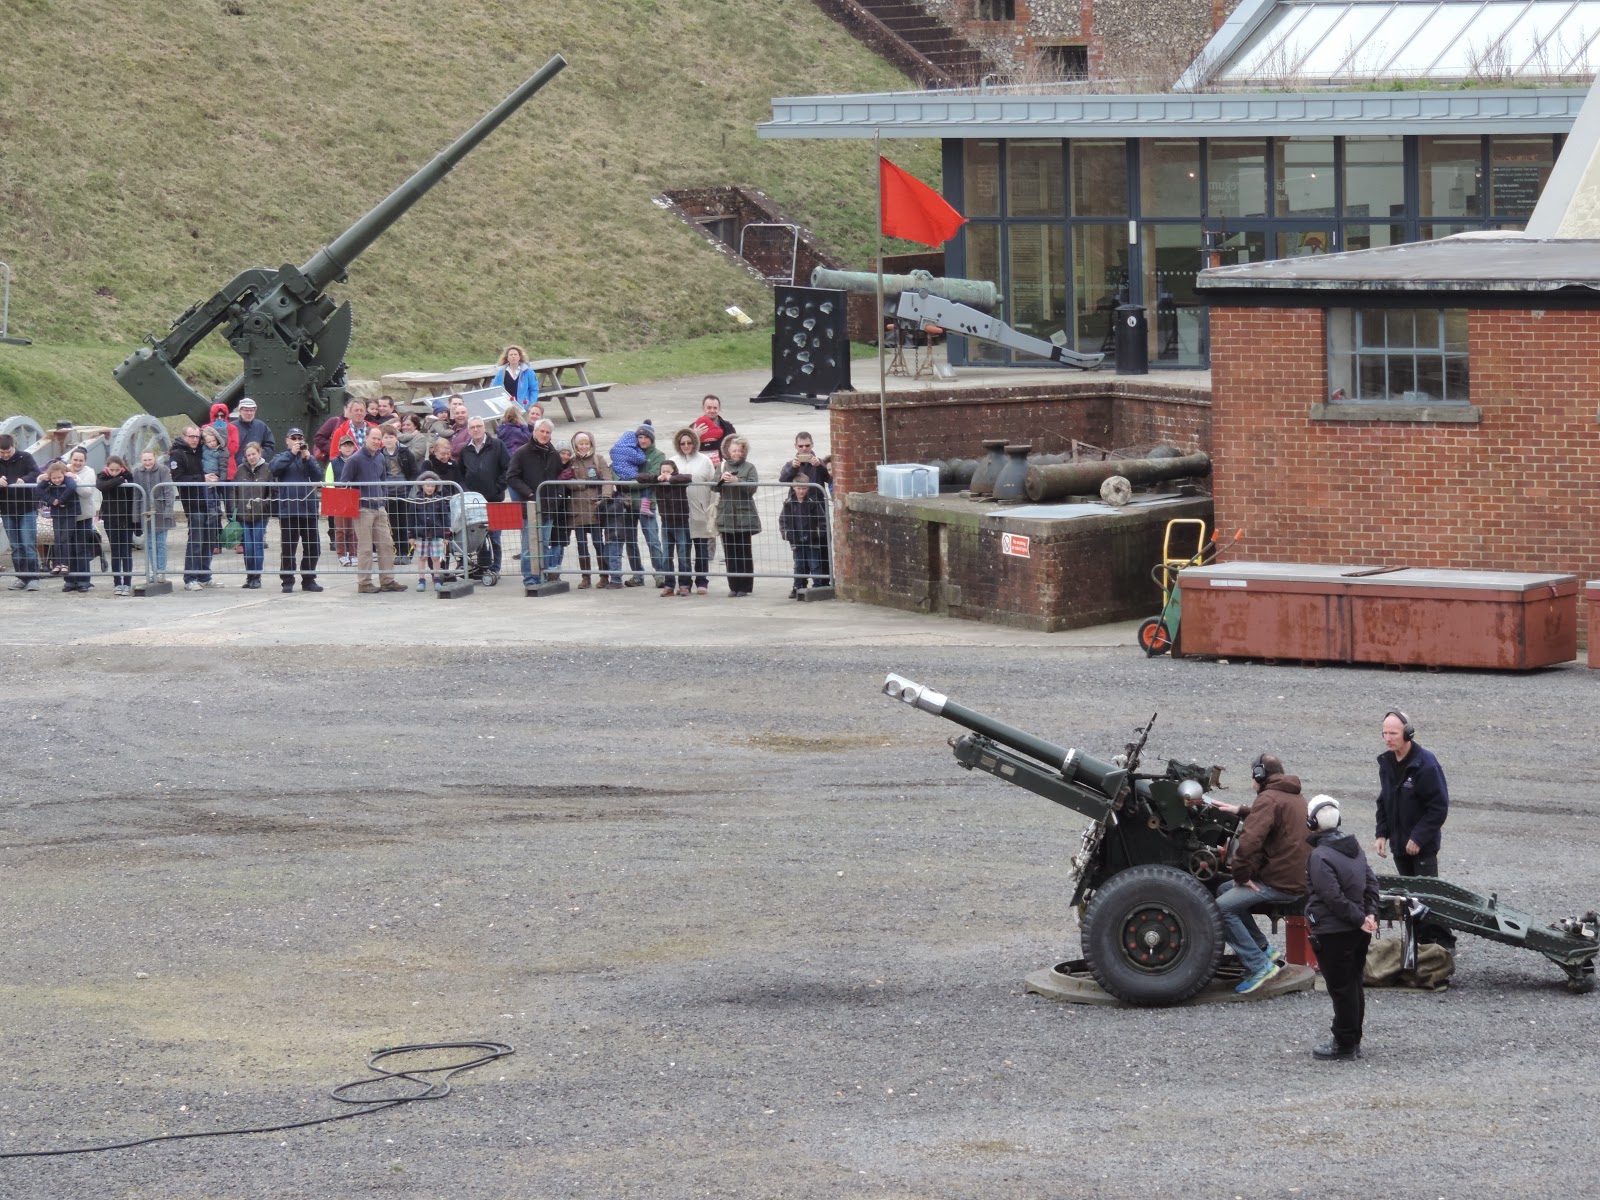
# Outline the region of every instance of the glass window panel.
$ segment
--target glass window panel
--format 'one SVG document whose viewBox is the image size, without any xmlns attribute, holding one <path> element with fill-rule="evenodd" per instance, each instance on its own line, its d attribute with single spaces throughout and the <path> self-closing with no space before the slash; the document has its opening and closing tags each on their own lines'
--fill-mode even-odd
<svg viewBox="0 0 1600 1200">
<path fill-rule="evenodd" d="M 1416 391 L 1423 393 L 1429 401 L 1441 401 L 1445 399 L 1444 371 L 1444 360 L 1439 357 L 1427 357 L 1419 356 L 1416 361 L 1415 386 Z"/>
<path fill-rule="evenodd" d="M 1303 139 L 1280 139 L 1275 143 L 1274 182 L 1277 212 L 1281 216 L 1335 216 L 1335 191 L 1334 146 L 1332 138 Z"/>
<path fill-rule="evenodd" d="M 1000 271 L 999 239 L 1000 227 L 994 224 L 968 222 L 963 228 L 961 236 L 965 239 L 966 278 L 993 281 L 998 285 L 1002 278 Z M 1006 352 L 990 343 L 969 338 L 966 340 L 968 361 L 1004 361 Z"/>
<path fill-rule="evenodd" d="M 1263 230 L 1243 230 L 1228 233 L 1224 236 L 1210 239 L 1212 250 L 1216 255 L 1216 266 L 1229 266 L 1267 260 L 1267 236 Z"/>
<path fill-rule="evenodd" d="M 1127 143 L 1121 140 L 1109 141 L 1088 140 L 1070 142 L 1073 197 L 1073 214 L 1084 216 L 1131 216 L 1127 171 Z"/>
<path fill-rule="evenodd" d="M 1363 354 L 1357 356 L 1357 371 L 1356 392 L 1353 398 L 1361 400 L 1386 400 L 1388 396 L 1387 375 L 1387 359 L 1377 355 Z"/>
<path fill-rule="evenodd" d="M 1468 359 L 1464 356 L 1445 358 L 1445 397 L 1446 401 L 1463 402 L 1469 401 Z"/>
<path fill-rule="evenodd" d="M 1008 228 L 1010 290 L 1007 319 L 1013 328 L 1046 339 L 1065 328 L 1066 285 L 1064 227 L 1060 225 L 1012 224 Z M 1032 356 L 1022 355 L 1017 361 L 1031 361 Z"/>
<path fill-rule="evenodd" d="M 1293 38 L 1295 30 L 1311 11 L 1311 6 L 1279 5 L 1272 9 L 1259 30 L 1250 39 L 1225 72 L 1227 78 L 1254 78 L 1268 68 L 1281 70 L 1281 61 L 1288 52 L 1284 45 Z"/>
<path fill-rule="evenodd" d="M 964 203 L 963 214 L 969 218 L 1000 215 L 999 178 L 1000 142 L 991 140 L 966 140 L 964 144 Z"/>
<path fill-rule="evenodd" d="M 1315 4 L 1305 6 L 1307 10 L 1304 19 L 1298 22 L 1280 49 L 1276 50 L 1264 60 L 1258 73 L 1264 77 L 1273 76 L 1286 79 L 1299 73 L 1306 58 L 1345 12 L 1344 6 L 1329 4 Z"/>
<path fill-rule="evenodd" d="M 1077 350 L 1086 353 L 1111 353 L 1114 347 L 1115 307 L 1127 300 L 1129 250 L 1126 225 L 1075 225 L 1072 231 L 1074 324 Z"/>
<path fill-rule="evenodd" d="M 1282 232 L 1277 234 L 1277 258 L 1303 257 L 1329 253 L 1333 244 L 1333 234 L 1331 229 Z"/>
<path fill-rule="evenodd" d="M 1468 348 L 1468 326 L 1466 310 L 1445 310 L 1445 348 L 1447 352 L 1465 354 Z"/>
<path fill-rule="evenodd" d="M 1365 38 L 1373 22 L 1375 5 L 1354 5 L 1343 10 L 1317 43 L 1308 47 L 1308 51 L 1297 72 L 1306 80 L 1327 80 L 1334 77 L 1350 54 L 1353 46 Z"/>
<path fill-rule="evenodd" d="M 1234 217 L 1259 217 L 1266 214 L 1266 139 L 1213 139 L 1208 142 L 1207 213 L 1211 216 Z"/>
<path fill-rule="evenodd" d="M 1411 355 L 1391 355 L 1388 364 L 1388 386 L 1390 390 L 1390 398 L 1409 403 L 1417 401 L 1416 361 Z"/>
<path fill-rule="evenodd" d="M 1423 310 L 1415 313 L 1415 340 L 1413 344 L 1419 348 L 1439 349 L 1441 345 L 1442 313 Z"/>
<path fill-rule="evenodd" d="M 1399 244 L 1405 242 L 1404 225 L 1371 225 L 1346 223 L 1343 228 L 1344 236 L 1343 250 L 1357 250 Z"/>
<path fill-rule="evenodd" d="M 1431 6 L 1420 4 L 1397 4 L 1388 10 L 1356 52 L 1346 69 L 1348 75 L 1359 78 L 1373 78 L 1386 73 L 1385 69 L 1390 61 L 1406 46 L 1433 12 Z"/>
<path fill-rule="evenodd" d="M 1411 348 L 1416 344 L 1414 335 L 1415 313 L 1411 310 L 1396 309 L 1385 311 L 1383 321 L 1385 333 L 1384 341 L 1378 344 L 1387 345 L 1390 349 Z"/>
<path fill-rule="evenodd" d="M 1378 138 L 1346 139 L 1344 144 L 1345 162 L 1345 216 L 1381 218 L 1405 214 L 1404 152 L 1403 137 Z"/>
<path fill-rule="evenodd" d="M 1484 211 L 1480 198 L 1481 170 L 1481 142 L 1477 137 L 1418 137 L 1419 178 L 1419 215 L 1446 217 L 1480 217 Z"/>
<path fill-rule="evenodd" d="M 1478 6 L 1444 5 L 1429 13 L 1429 17 L 1416 32 L 1412 39 L 1402 47 L 1389 66 L 1388 74 L 1392 76 L 1424 76 L 1446 46 L 1463 32 Z"/>
<path fill-rule="evenodd" d="M 1588 40 L 1581 34 L 1565 39 L 1550 49 L 1549 56 L 1552 64 L 1557 72 L 1564 75 L 1575 74 L 1591 75 L 1595 73 L 1596 44 L 1594 40 L 1595 33 L 1600 31 L 1600 2 L 1578 3 L 1572 17 L 1567 21 L 1568 26 L 1588 33 Z"/>
<path fill-rule="evenodd" d="M 1195 277 L 1201 265 L 1201 228 L 1197 225 L 1146 225 L 1142 227 L 1145 269 L 1144 294 L 1149 323 L 1151 361 L 1169 365 L 1193 367 L 1203 366 L 1208 352 L 1205 308 L 1195 292 Z"/>
<path fill-rule="evenodd" d="M 1065 212 L 1062 143 L 1059 139 L 1044 140 L 1013 140 L 1007 142 L 1007 171 L 1008 213 L 1012 216 L 1063 216 Z"/>
<path fill-rule="evenodd" d="M 1491 80 L 1505 77 L 1509 72 L 1509 57 L 1516 57 L 1516 50 L 1501 40 L 1521 11 L 1521 5 L 1487 3 L 1482 5 L 1450 5 L 1444 11 L 1455 16 L 1457 25 L 1466 32 L 1447 45 L 1444 41 L 1434 42 L 1434 53 L 1439 60 L 1430 73 L 1436 76 L 1470 77 Z"/>
<path fill-rule="evenodd" d="M 1525 138 L 1494 136 L 1490 145 L 1492 211 L 1495 215 L 1522 218 L 1530 216 L 1554 163 L 1553 139 L 1549 136 Z"/>
<path fill-rule="evenodd" d="M 1147 216 L 1172 216 L 1198 218 L 1201 212 L 1199 144 L 1197 140 L 1146 140 L 1141 143 L 1141 201 L 1143 214 Z"/>
</svg>

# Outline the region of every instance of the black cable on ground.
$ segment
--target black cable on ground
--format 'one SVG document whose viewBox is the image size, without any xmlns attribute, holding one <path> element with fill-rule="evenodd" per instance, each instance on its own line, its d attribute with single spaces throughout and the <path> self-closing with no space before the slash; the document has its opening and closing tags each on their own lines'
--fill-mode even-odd
<svg viewBox="0 0 1600 1200">
<path fill-rule="evenodd" d="M 60 1156 L 124 1149 L 170 1141 L 285 1131 L 316 1126 L 367 1115 L 419 1101 L 445 1098 L 451 1091 L 450 1079 L 458 1074 L 515 1054 L 512 1045 L 491 1041 L 458 1041 L 385 1047 L 372 1053 L 367 1063 L 374 1076 L 341 1084 L 330 1091 L 333 1099 L 341 1103 L 360 1107 L 356 1110 L 323 1117 L 275 1125 L 160 1135 L 118 1143 L 60 1149 L 0 1153 L 0 1159 Z M 466 1061 L 408 1070 L 390 1070 L 377 1065 L 392 1056 L 440 1050 L 481 1050 L 480 1056 Z M 416 1085 L 417 1090 L 409 1094 L 362 1099 L 354 1094 L 398 1079 Z"/>
</svg>

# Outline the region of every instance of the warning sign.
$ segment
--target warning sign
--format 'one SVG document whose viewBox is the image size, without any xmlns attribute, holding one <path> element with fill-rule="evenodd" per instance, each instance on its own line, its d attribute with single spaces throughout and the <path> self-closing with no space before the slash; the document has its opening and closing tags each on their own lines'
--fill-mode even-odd
<svg viewBox="0 0 1600 1200">
<path fill-rule="evenodd" d="M 1022 558 L 1031 558 L 1031 537 L 1009 533 L 1002 533 L 1001 540 L 1001 546 L 1002 554 Z"/>
</svg>

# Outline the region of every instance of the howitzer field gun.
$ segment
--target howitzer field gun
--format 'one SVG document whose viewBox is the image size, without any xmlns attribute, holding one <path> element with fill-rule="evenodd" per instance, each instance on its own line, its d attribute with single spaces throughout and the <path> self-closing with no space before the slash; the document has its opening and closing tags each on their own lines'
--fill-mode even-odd
<svg viewBox="0 0 1600 1200">
<path fill-rule="evenodd" d="M 308 429 L 342 408 L 345 398 L 345 358 L 353 328 L 351 306 L 325 295 L 326 287 L 345 280 L 350 265 L 429 189 L 568 64 L 559 54 L 341 235 L 299 267 L 246 269 L 206 302 L 194 304 L 177 319 L 166 336 L 132 353 L 112 374 L 144 409 L 158 417 L 186 413 L 204 423 L 212 403 L 235 406 L 246 394 L 257 401 L 259 417 L 277 429 L 303 424 Z M 245 362 L 243 372 L 209 399 L 185 382 L 176 368 L 212 330 L 218 330 Z"/>
<path fill-rule="evenodd" d="M 1039 738 L 959 704 L 932 689 L 890 673 L 883 693 L 971 730 L 951 741 L 956 762 L 1025 789 L 1092 819 L 1071 866 L 1077 881 L 1071 903 L 1078 910 L 1085 964 L 1101 988 L 1125 1002 L 1143 1005 L 1175 1004 L 1194 995 L 1216 975 L 1225 946 L 1215 889 L 1229 874 L 1229 855 L 1243 818 L 1234 806 L 1221 804 L 1212 794 L 1220 786 L 1221 768 L 1169 759 L 1160 772 L 1140 772 L 1141 757 L 1155 717 L 1110 762 Z M 1537 951 L 1565 970 L 1570 990 L 1586 991 L 1594 986 L 1594 960 L 1600 953 L 1600 919 L 1592 912 L 1549 925 L 1443 880 L 1379 877 L 1384 915 L 1411 923 L 1428 913 L 1454 930 Z M 1297 903 L 1266 908 L 1276 916 L 1299 913 Z"/>
</svg>

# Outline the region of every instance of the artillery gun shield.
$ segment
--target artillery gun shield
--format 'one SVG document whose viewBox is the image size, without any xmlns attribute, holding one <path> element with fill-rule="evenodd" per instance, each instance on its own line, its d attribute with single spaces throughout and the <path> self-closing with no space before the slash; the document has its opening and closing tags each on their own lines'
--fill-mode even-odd
<svg viewBox="0 0 1600 1200">
<path fill-rule="evenodd" d="M 1170 866 L 1148 865 L 1128 868 L 1106 879 L 1089 902 L 1083 918 L 1082 950 L 1095 981 L 1107 992 L 1130 1004 L 1151 1006 L 1176 1004 L 1198 993 L 1215 974 L 1225 942 L 1220 913 L 1208 889 L 1188 873 Z"/>
</svg>

